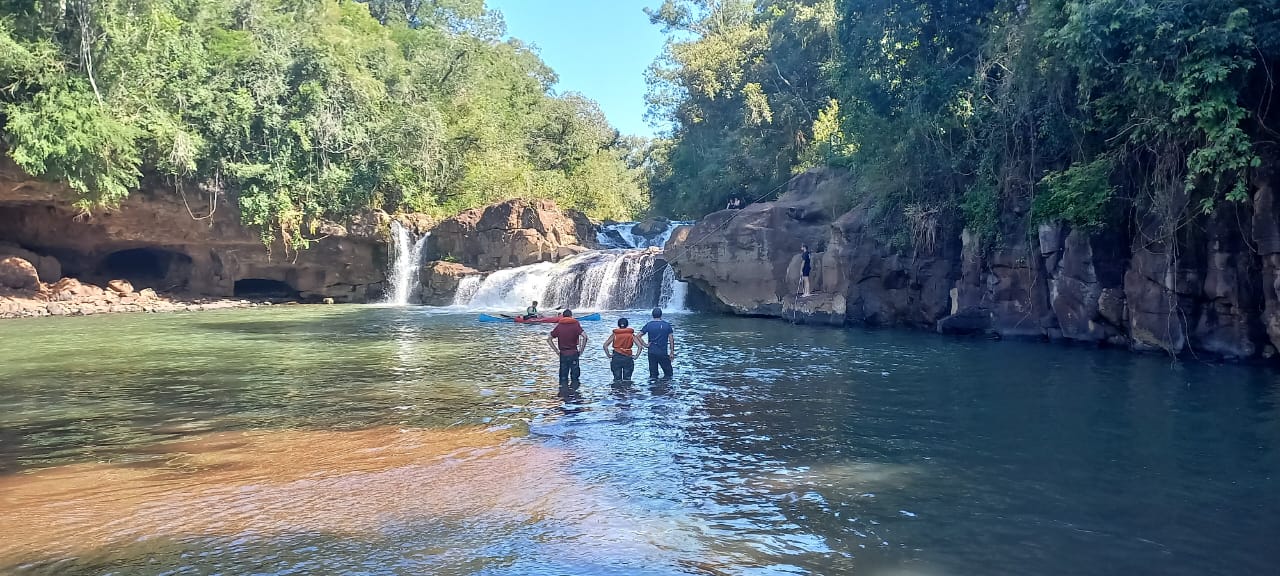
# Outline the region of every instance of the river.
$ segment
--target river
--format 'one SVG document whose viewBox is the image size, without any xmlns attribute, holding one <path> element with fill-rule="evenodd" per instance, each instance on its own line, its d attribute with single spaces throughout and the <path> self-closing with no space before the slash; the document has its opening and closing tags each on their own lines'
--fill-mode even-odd
<svg viewBox="0 0 1280 576">
<path fill-rule="evenodd" d="M 1033 344 L 944 338 L 927 334 L 792 326 L 780 321 L 690 314 L 673 316 L 680 340 L 673 382 L 612 385 L 598 346 L 617 312 L 587 326 L 593 340 L 578 393 L 560 393 L 544 327 L 475 323 L 471 314 L 422 307 L 284 306 L 276 308 L 175 315 L 127 315 L 0 322 L 0 573 L 39 574 L 822 574 L 903 575 L 1014 574 L 1274 574 L 1280 558 L 1280 388 L 1273 370 Z"/>
</svg>

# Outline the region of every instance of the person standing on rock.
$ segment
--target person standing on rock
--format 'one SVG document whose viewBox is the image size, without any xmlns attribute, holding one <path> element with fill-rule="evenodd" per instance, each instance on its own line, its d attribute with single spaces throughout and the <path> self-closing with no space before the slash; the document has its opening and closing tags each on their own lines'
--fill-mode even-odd
<svg viewBox="0 0 1280 576">
<path fill-rule="evenodd" d="M 807 244 L 802 244 L 801 249 L 801 257 L 803 262 L 802 266 L 801 277 L 802 295 L 806 297 L 810 296 L 811 255 Z"/>
<path fill-rule="evenodd" d="M 658 379 L 658 372 L 660 367 L 663 374 L 662 378 L 667 379 L 671 378 L 673 373 L 672 362 L 675 356 L 674 330 L 670 323 L 662 320 L 662 308 L 654 308 L 652 312 L 652 320 L 641 329 L 639 339 L 640 347 L 648 349 L 649 379 Z M 647 343 L 644 338 L 646 334 L 650 338 Z"/>
<path fill-rule="evenodd" d="M 614 329 L 603 345 L 606 356 L 610 359 L 610 365 L 615 382 L 630 381 L 634 370 L 634 358 L 638 355 L 639 349 L 633 354 L 633 347 L 643 348 L 635 336 L 634 329 L 629 327 L 629 319 L 620 317 L 617 324 L 618 328 Z"/>
<path fill-rule="evenodd" d="M 547 343 L 559 357 L 559 383 L 562 387 L 571 383 L 575 388 L 580 384 L 580 356 L 587 346 L 588 338 L 580 324 L 573 316 L 571 310 L 565 308 L 559 321 L 548 337 Z"/>
</svg>

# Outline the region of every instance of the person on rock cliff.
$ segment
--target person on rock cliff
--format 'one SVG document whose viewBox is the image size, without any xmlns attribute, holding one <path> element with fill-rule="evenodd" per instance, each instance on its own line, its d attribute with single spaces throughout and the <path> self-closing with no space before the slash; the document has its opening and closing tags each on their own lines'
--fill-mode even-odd
<svg viewBox="0 0 1280 576">
<path fill-rule="evenodd" d="M 634 370 L 634 359 L 643 348 L 636 338 L 634 329 L 629 327 L 629 319 L 620 317 L 617 324 L 618 328 L 614 329 L 603 345 L 606 356 L 610 359 L 610 366 L 615 382 L 630 381 Z M 633 346 L 638 349 L 633 353 Z"/>
<path fill-rule="evenodd" d="M 547 343 L 559 357 L 559 383 L 562 387 L 571 383 L 575 388 L 580 382 L 580 356 L 587 346 L 588 338 L 580 324 L 573 316 L 571 310 L 565 308 L 559 321 L 548 337 Z"/>
<path fill-rule="evenodd" d="M 674 330 L 670 323 L 662 320 L 663 311 L 659 308 L 654 308 L 652 312 L 652 320 L 642 327 L 638 340 L 640 347 L 648 349 L 649 379 L 658 379 L 658 372 L 660 367 L 663 374 L 662 378 L 667 379 L 671 378 L 673 372 L 672 361 L 675 357 L 675 347 Z M 644 338 L 645 334 L 649 337 L 648 343 Z"/>
<path fill-rule="evenodd" d="M 807 244 L 802 244 L 801 249 L 801 257 L 803 262 L 802 267 L 801 281 L 802 295 L 806 297 L 810 296 L 811 255 Z"/>
<path fill-rule="evenodd" d="M 527 308 L 526 313 L 523 318 L 526 320 L 536 319 L 542 317 L 538 311 L 538 302 L 533 300 L 532 305 Z"/>
</svg>

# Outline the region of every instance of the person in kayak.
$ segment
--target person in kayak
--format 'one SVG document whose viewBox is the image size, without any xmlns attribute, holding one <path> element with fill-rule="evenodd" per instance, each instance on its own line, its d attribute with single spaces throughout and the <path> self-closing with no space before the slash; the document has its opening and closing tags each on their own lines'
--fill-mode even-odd
<svg viewBox="0 0 1280 576">
<path fill-rule="evenodd" d="M 620 318 L 617 322 L 618 328 L 614 329 L 603 345 L 606 356 L 610 359 L 610 366 L 615 381 L 630 381 L 634 370 L 634 359 L 643 348 L 638 339 L 636 339 L 634 329 L 629 327 L 629 322 L 627 318 Z M 633 346 L 637 348 L 635 353 L 632 352 Z"/>
<path fill-rule="evenodd" d="M 807 244 L 802 244 L 801 248 L 802 268 L 801 281 L 803 294 L 804 298 L 810 296 L 811 255 Z"/>
<path fill-rule="evenodd" d="M 537 309 L 538 305 L 538 301 L 533 301 L 531 305 L 527 309 L 525 315 L 522 317 L 526 320 L 541 318 L 541 316 Z"/>
<path fill-rule="evenodd" d="M 581 371 L 579 362 L 581 353 L 585 350 L 588 338 L 580 324 L 573 316 L 571 310 L 566 309 L 562 312 L 560 320 L 547 338 L 547 343 L 557 354 L 559 358 L 559 385 L 564 386 L 571 383 L 575 387 L 579 385 Z"/>
<path fill-rule="evenodd" d="M 673 372 L 672 361 L 675 357 L 674 330 L 670 323 L 662 320 L 662 308 L 653 308 L 652 313 L 652 320 L 641 329 L 639 339 L 640 347 L 648 349 L 649 379 L 657 379 L 658 368 L 661 368 L 664 380 L 671 378 Z M 644 338 L 646 334 L 650 338 L 647 343 Z"/>
</svg>

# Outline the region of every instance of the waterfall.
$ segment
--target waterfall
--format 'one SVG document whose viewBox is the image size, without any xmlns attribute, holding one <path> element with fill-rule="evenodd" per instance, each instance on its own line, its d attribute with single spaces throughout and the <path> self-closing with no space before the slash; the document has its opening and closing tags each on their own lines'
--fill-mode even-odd
<svg viewBox="0 0 1280 576">
<path fill-rule="evenodd" d="M 672 222 L 670 227 L 661 234 L 649 239 L 633 235 L 630 230 L 634 223 L 623 223 L 603 227 L 599 236 L 600 243 L 612 248 L 585 252 L 554 263 L 547 262 L 500 270 L 484 276 L 468 276 L 461 280 L 453 301 L 454 305 L 487 310 L 521 310 L 536 300 L 544 310 L 560 307 L 594 310 L 623 310 L 659 307 L 675 311 L 684 311 L 687 283 L 678 282 L 661 249 L 679 222 Z"/>
<path fill-rule="evenodd" d="M 625 222 L 602 226 L 597 234 L 597 242 L 608 248 L 633 248 L 664 247 L 676 227 L 683 225 L 692 225 L 692 221 L 671 221 L 666 229 L 661 233 L 651 238 L 648 238 L 634 234 L 633 229 L 637 222 Z"/>
<path fill-rule="evenodd" d="M 421 260 L 430 232 L 415 240 L 413 232 L 405 227 L 397 221 L 392 221 L 390 226 L 393 238 L 392 248 L 393 256 L 390 260 L 390 268 L 387 273 L 388 283 L 385 303 L 395 305 L 406 305 L 417 298 Z"/>
</svg>

